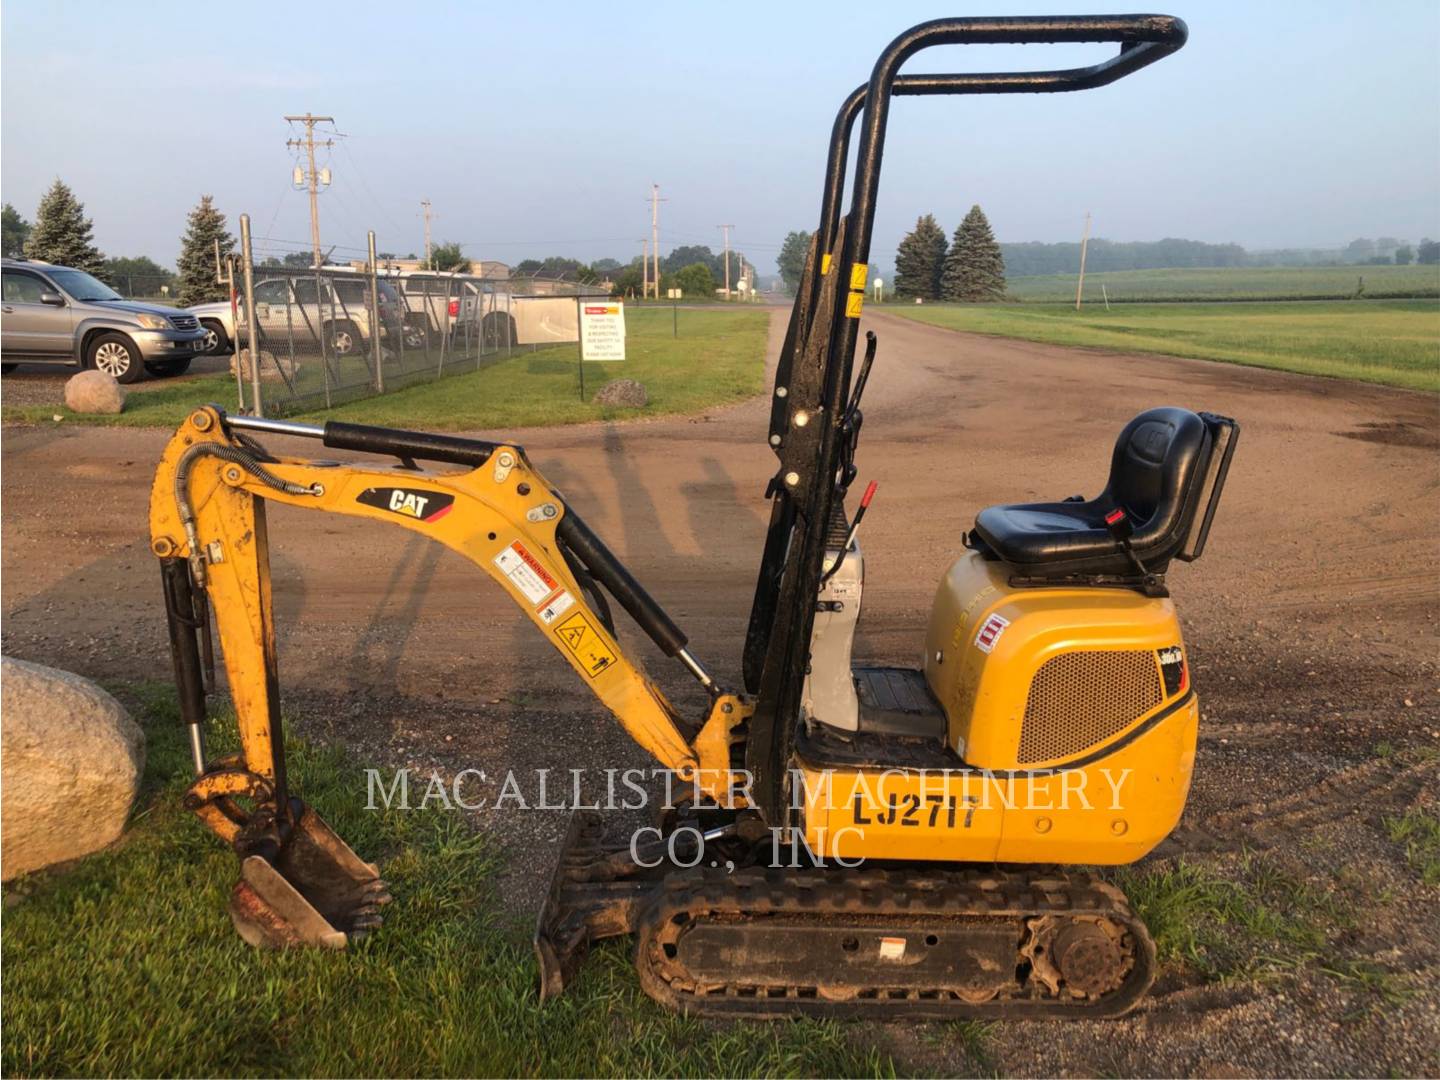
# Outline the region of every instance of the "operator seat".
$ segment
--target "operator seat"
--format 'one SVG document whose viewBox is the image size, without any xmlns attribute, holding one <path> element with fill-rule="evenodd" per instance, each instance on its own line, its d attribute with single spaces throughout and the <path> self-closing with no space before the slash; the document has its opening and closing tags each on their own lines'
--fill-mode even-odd
<svg viewBox="0 0 1440 1080">
<path fill-rule="evenodd" d="M 1109 519 L 1128 518 L 1131 550 L 1150 574 L 1162 576 L 1172 558 L 1198 558 L 1225 478 L 1238 429 L 1233 420 L 1174 407 L 1160 407 L 1141 413 L 1124 428 L 1114 448 L 1108 484 L 1099 496 L 1087 501 L 1078 496 L 1059 502 L 992 506 L 980 512 L 967 542 L 987 557 L 1001 560 L 1025 578 L 1135 577 L 1138 572 Z"/>
</svg>

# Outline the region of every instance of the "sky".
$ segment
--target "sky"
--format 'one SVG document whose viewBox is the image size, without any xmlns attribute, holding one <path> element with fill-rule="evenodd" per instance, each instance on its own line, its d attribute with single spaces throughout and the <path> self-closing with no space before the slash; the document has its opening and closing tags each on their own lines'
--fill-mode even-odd
<svg viewBox="0 0 1440 1080">
<path fill-rule="evenodd" d="M 333 114 L 336 145 L 320 152 L 333 180 L 320 198 L 322 244 L 339 258 L 363 257 L 367 228 L 376 230 L 380 250 L 403 255 L 424 246 L 420 200 L 432 201 L 434 241 L 462 242 L 466 256 L 510 262 L 553 254 L 629 261 L 650 231 L 649 185 L 661 185 L 661 251 L 690 242 L 721 248 L 720 222 L 765 275 L 787 231 L 816 226 L 826 145 L 834 113 L 891 38 L 914 23 L 950 14 L 1090 14 L 1097 9 L 1065 1 L 965 3 L 565 3 L 328 3 L 5 0 L 0 21 L 0 196 L 31 219 L 42 192 L 60 176 L 85 204 L 103 252 L 174 263 L 188 210 L 206 192 L 231 219 L 250 213 L 258 255 L 308 249 L 308 197 L 293 186 L 290 113 Z M 1340 246 L 1357 236 L 1440 237 L 1440 6 L 1433 1 L 1242 0 L 1172 0 L 1191 32 L 1183 51 L 1109 87 L 1077 94 L 895 100 L 892 107 L 871 259 L 884 266 L 919 214 L 933 212 L 948 233 L 979 202 L 1002 242 L 1078 240 L 1086 211 L 1093 213 L 1093 236 L 1132 241 L 1176 236 L 1253 248 Z M 1096 63 L 1114 46 L 942 47 L 915 57 L 905 71 L 1010 70 Z"/>
</svg>

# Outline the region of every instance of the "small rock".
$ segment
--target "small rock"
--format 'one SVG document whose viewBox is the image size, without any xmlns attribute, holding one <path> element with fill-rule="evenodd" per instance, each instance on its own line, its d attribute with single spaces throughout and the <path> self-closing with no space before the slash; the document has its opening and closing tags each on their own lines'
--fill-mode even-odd
<svg viewBox="0 0 1440 1080">
<path fill-rule="evenodd" d="M 120 837 L 139 785 L 144 759 L 143 732 L 114 698 L 85 678 L 63 671 L 6 657 L 0 663 L 3 674 L 3 733 L 0 737 L 0 803 L 4 826 L 0 847 L 4 879 L 84 856 L 108 845 Z"/>
<path fill-rule="evenodd" d="M 293 382 L 298 366 L 298 361 L 288 356 L 279 357 L 267 350 L 260 350 L 260 377 L 263 382 Z M 251 379 L 250 362 L 250 351 L 247 347 L 232 355 L 230 365 L 232 375 L 238 370 L 240 378 L 247 380 Z"/>
<path fill-rule="evenodd" d="M 86 370 L 73 376 L 65 383 L 64 398 L 66 406 L 75 412 L 85 414 L 120 414 L 124 408 L 126 392 L 113 376 L 98 370 Z"/>
<path fill-rule="evenodd" d="M 648 404 L 648 394 L 643 384 L 631 379 L 615 379 L 606 384 L 593 396 L 594 403 L 613 407 L 642 408 Z"/>
</svg>

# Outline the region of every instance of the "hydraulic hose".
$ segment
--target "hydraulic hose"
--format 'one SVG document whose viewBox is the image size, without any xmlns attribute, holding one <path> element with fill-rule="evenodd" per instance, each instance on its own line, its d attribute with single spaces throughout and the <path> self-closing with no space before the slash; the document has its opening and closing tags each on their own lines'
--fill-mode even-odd
<svg viewBox="0 0 1440 1080">
<path fill-rule="evenodd" d="M 174 486 L 175 501 L 190 550 L 190 563 L 194 580 L 203 588 L 205 581 L 204 561 L 201 552 L 188 490 L 189 475 L 194 464 L 200 457 L 215 457 L 239 466 L 266 486 L 290 495 L 321 494 L 317 486 L 296 484 L 279 478 L 268 470 L 249 452 L 238 447 L 214 443 L 201 443 L 192 447 L 181 456 L 176 468 Z"/>
</svg>

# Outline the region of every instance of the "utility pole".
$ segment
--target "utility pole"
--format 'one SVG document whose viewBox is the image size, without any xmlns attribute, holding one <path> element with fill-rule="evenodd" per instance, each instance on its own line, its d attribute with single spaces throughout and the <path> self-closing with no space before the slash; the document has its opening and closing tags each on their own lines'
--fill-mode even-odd
<svg viewBox="0 0 1440 1080">
<path fill-rule="evenodd" d="M 659 300 L 660 264 L 658 250 L 658 204 L 663 201 L 669 201 L 658 197 L 659 185 L 652 183 L 651 203 L 652 213 L 652 256 L 654 260 L 654 267 L 653 282 L 656 300 Z"/>
<path fill-rule="evenodd" d="M 727 301 L 731 298 L 730 277 L 730 258 L 729 233 L 734 224 L 721 224 L 716 227 L 722 230 L 724 238 L 724 281 L 725 297 Z"/>
<path fill-rule="evenodd" d="M 1090 229 L 1091 213 L 1087 211 L 1085 218 L 1080 257 L 1079 279 L 1077 285 L 1076 303 L 1075 307 L 1078 312 L 1081 308 L 1081 301 L 1087 248 L 1088 244 L 1088 236 Z"/>
<path fill-rule="evenodd" d="M 642 300 L 648 297 L 649 293 L 649 275 L 650 271 L 649 256 L 649 243 L 648 239 L 641 239 L 642 249 Z"/>
<path fill-rule="evenodd" d="M 428 197 L 421 200 L 421 204 L 424 220 L 424 254 L 426 269 L 433 269 L 432 260 L 431 225 L 431 202 Z"/>
<path fill-rule="evenodd" d="M 335 118 L 328 116 L 315 116 L 307 112 L 304 116 L 293 115 L 284 117 L 287 122 L 302 122 L 305 126 L 305 138 L 287 140 L 287 146 L 298 149 L 302 147 L 307 151 L 308 167 L 305 178 L 308 184 L 310 208 L 311 234 L 314 265 L 318 267 L 322 262 L 318 216 L 318 193 L 321 179 L 316 169 L 314 128 L 316 123 L 328 122 L 333 124 Z M 326 140 L 319 145 L 330 147 L 334 145 L 333 140 Z M 328 168 L 324 182 L 329 183 Z"/>
</svg>

